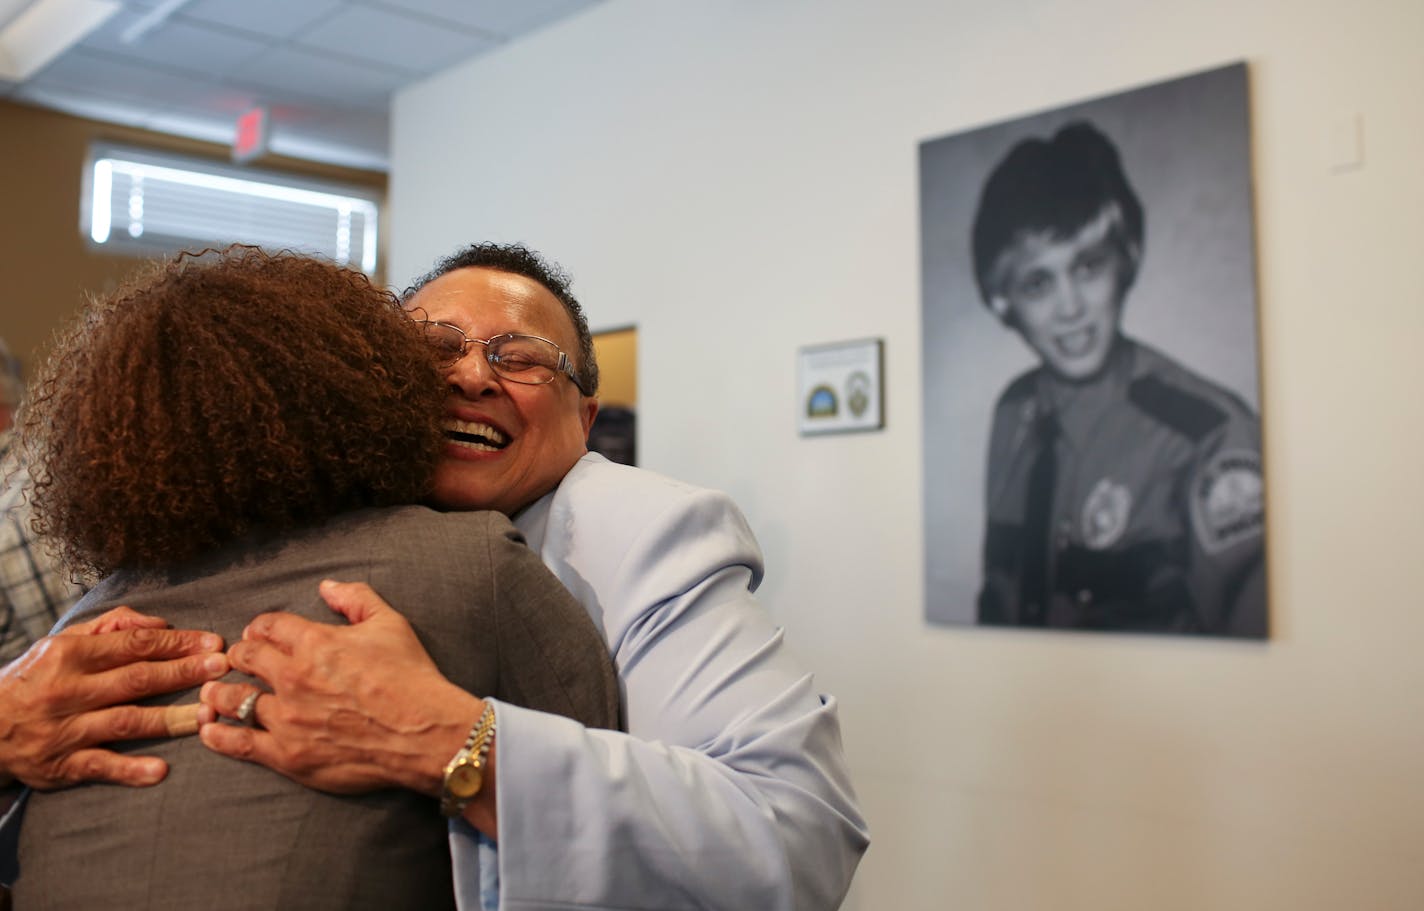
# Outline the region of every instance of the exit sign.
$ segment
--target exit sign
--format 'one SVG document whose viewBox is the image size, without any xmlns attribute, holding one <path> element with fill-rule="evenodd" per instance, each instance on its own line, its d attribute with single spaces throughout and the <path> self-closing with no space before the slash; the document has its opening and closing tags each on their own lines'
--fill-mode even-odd
<svg viewBox="0 0 1424 911">
<path fill-rule="evenodd" d="M 257 106 L 242 114 L 237 121 L 237 126 L 232 148 L 232 157 L 235 162 L 244 163 L 260 157 L 267 152 L 268 134 L 268 112 L 265 107 Z"/>
</svg>

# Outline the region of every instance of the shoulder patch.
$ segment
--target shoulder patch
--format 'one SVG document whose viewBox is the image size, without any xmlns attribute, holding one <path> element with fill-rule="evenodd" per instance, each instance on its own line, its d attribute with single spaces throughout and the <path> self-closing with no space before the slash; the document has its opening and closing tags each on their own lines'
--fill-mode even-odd
<svg viewBox="0 0 1424 911">
<path fill-rule="evenodd" d="M 1164 382 L 1152 375 L 1133 381 L 1128 390 L 1128 399 L 1142 411 L 1195 443 L 1228 420 L 1226 412 L 1205 398 Z"/>
<path fill-rule="evenodd" d="M 1260 536 L 1264 526 L 1263 484 L 1259 454 L 1246 450 L 1228 450 L 1216 454 L 1198 472 L 1192 483 L 1190 494 L 1190 510 L 1193 528 L 1203 551 L 1214 555 L 1234 545 Z"/>
</svg>

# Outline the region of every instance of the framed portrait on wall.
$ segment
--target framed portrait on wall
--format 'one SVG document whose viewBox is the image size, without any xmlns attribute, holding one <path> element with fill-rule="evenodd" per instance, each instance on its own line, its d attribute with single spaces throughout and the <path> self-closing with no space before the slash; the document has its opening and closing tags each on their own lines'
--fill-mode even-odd
<svg viewBox="0 0 1424 911">
<path fill-rule="evenodd" d="M 1267 632 L 1255 255 L 1247 71 L 1244 62 L 924 142 L 919 147 L 924 388 L 925 615 L 929 622 L 1006 627 L 1263 638 Z"/>
</svg>

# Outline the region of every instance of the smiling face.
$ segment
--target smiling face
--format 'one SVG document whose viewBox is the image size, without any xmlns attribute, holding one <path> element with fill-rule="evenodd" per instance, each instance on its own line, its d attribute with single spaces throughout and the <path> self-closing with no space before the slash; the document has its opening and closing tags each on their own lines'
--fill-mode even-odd
<svg viewBox="0 0 1424 911">
<path fill-rule="evenodd" d="M 544 385 L 519 384 L 497 376 L 484 358 L 485 347 L 474 343 L 446 372 L 450 393 L 446 403 L 446 441 L 431 499 L 445 509 L 495 509 L 510 515 L 552 490 L 586 450 L 587 434 L 597 408 L 596 400 L 586 396 L 562 373 Z M 543 285 L 522 276 L 485 268 L 459 268 L 427 283 L 406 303 L 410 309 L 424 311 L 425 318 L 458 326 L 470 337 L 485 339 L 508 333 L 535 335 L 552 341 L 576 359 L 578 346 L 573 324 L 560 302 Z"/>
<path fill-rule="evenodd" d="M 1105 211 L 1066 239 L 1043 233 L 1024 235 L 1001 255 L 995 269 L 997 291 L 990 299 L 990 307 L 1003 321 L 1015 329 L 1055 375 L 1074 382 L 1092 378 L 1103 368 L 1116 340 L 1122 305 L 1132 270 L 1131 254 L 1120 241 L 1112 211 Z"/>
</svg>

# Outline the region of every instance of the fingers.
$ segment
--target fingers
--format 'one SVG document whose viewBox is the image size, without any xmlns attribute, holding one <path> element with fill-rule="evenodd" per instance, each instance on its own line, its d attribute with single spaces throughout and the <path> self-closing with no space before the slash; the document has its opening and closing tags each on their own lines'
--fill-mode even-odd
<svg viewBox="0 0 1424 911">
<path fill-rule="evenodd" d="M 322 643 L 329 643 L 329 635 L 338 628 L 330 624 L 316 623 L 286 613 L 268 613 L 256 617 L 244 631 L 242 640 L 233 645 L 227 653 L 231 665 L 234 669 L 261 679 L 277 690 L 282 690 L 284 686 L 299 685 L 305 680 L 301 667 L 309 667 L 312 656 L 324 654 Z M 234 718 L 237 701 L 218 710 L 223 714 Z M 237 699 L 247 694 L 245 690 Z"/>
<path fill-rule="evenodd" d="M 140 707 L 128 705 L 88 712 L 70 717 L 63 726 L 59 741 L 25 755 L 26 763 L 9 770 L 20 780 L 40 790 L 48 790 L 86 782 L 108 782 L 130 786 L 148 786 L 160 781 L 167 775 L 168 765 L 158 757 L 122 755 L 97 746 L 118 741 L 167 737 L 172 732 L 196 726 L 183 721 L 183 715 L 196 715 L 196 706 L 176 707 Z"/>
<path fill-rule="evenodd" d="M 234 668 L 265 680 L 280 690 L 283 682 L 280 673 L 302 663 L 304 657 L 307 663 L 326 652 L 333 642 L 333 635 L 349 631 L 348 627 L 310 621 L 287 613 L 269 613 L 257 616 L 244 631 L 242 640 L 229 648 L 228 655 Z M 403 620 L 391 610 L 390 616 Z M 368 592 L 368 586 L 359 585 Z"/>
<path fill-rule="evenodd" d="M 280 682 L 283 667 L 292 663 L 293 659 L 278 647 L 263 641 L 243 640 L 232 647 L 228 653 L 228 658 L 233 668 L 275 685 Z"/>
<path fill-rule="evenodd" d="M 128 606 L 119 606 L 96 618 L 70 627 L 61 632 L 60 635 L 87 635 L 121 631 L 142 628 L 159 629 L 166 628 L 168 624 L 163 619 L 139 613 Z"/>
<path fill-rule="evenodd" d="M 322 581 L 319 587 L 319 594 L 331 609 L 341 614 L 353 625 L 364 622 L 392 608 L 365 583 L 343 583 L 328 579 Z"/>
<path fill-rule="evenodd" d="M 407 625 L 407 621 L 365 583 L 343 583 L 327 579 L 319 586 L 319 594 L 333 610 L 345 617 L 352 626 L 377 619 Z M 268 613 L 257 616 L 244 630 L 243 641 L 264 643 L 289 656 L 301 651 L 304 643 L 309 637 L 326 635 L 334 628 L 330 625 L 317 623 L 287 613 Z"/>
<path fill-rule="evenodd" d="M 242 642 L 259 642 L 272 646 L 284 654 L 291 655 L 311 630 L 324 626 L 288 613 L 266 613 L 257 616 L 243 631 Z"/>
<path fill-rule="evenodd" d="M 70 722 L 70 736 L 77 747 L 88 747 L 111 742 L 132 740 L 165 738 L 195 732 L 198 704 L 143 707 L 131 705 L 116 706 L 85 713 L 74 717 Z"/>
<path fill-rule="evenodd" d="M 229 658 L 220 651 L 164 661 L 139 661 L 77 678 L 72 684 L 73 706 L 80 708 L 91 708 L 135 701 L 145 698 L 189 688 L 220 677 L 230 669 Z"/>
<path fill-rule="evenodd" d="M 254 708 L 247 721 L 254 724 L 260 723 L 258 713 L 262 699 L 262 691 L 248 684 L 232 684 L 212 682 L 204 685 L 200 693 L 201 704 L 210 709 L 217 715 L 228 718 L 239 719 L 239 712 L 244 701 L 256 691 L 260 698 L 254 704 Z"/>
<path fill-rule="evenodd" d="M 289 759 L 274 735 L 263 729 L 260 720 L 263 707 L 273 699 L 271 695 L 248 685 L 211 683 L 202 690 L 203 706 L 225 717 L 236 718 L 243 703 L 253 692 L 257 694 L 249 725 L 235 724 L 203 723 L 199 729 L 199 738 L 209 749 L 232 758 L 262 764 L 290 777 L 296 777 L 296 769 L 289 767 Z"/>
<path fill-rule="evenodd" d="M 258 700 L 259 712 L 276 713 L 271 722 L 282 730 L 275 734 L 259 727 L 236 725 L 205 725 L 198 728 L 198 738 L 210 750 L 243 762 L 256 763 L 306 786 L 336 794 L 357 794 L 383 787 L 407 787 L 406 781 L 391 779 L 364 756 L 354 757 L 337 746 L 335 750 L 325 737 L 302 736 L 302 726 L 293 727 L 272 695 L 262 695 Z M 227 704 L 232 695 L 225 695 L 220 697 Z"/>
<path fill-rule="evenodd" d="M 56 636 L 53 641 L 63 643 L 62 647 L 70 651 L 75 666 L 79 671 L 93 672 L 102 671 L 138 662 L 168 660 L 220 652 L 224 643 L 216 634 L 190 630 L 145 627 L 78 637 Z"/>
<path fill-rule="evenodd" d="M 166 776 L 167 764 L 154 757 L 121 756 L 98 746 L 117 741 L 159 738 L 195 728 L 197 710 L 177 711 L 164 707 L 127 704 L 152 696 L 193 687 L 228 672 L 229 664 L 220 637 L 209 633 L 163 629 L 137 613 L 126 610 L 109 613 L 104 620 L 131 628 L 107 632 L 90 631 L 46 636 L 0 671 L 0 766 L 9 775 L 37 788 L 53 788 L 92 780 L 131 785 L 151 785 Z"/>
<path fill-rule="evenodd" d="M 263 730 L 233 725 L 210 723 L 202 726 L 199 731 L 199 737 L 203 744 L 215 752 L 237 759 L 261 764 L 282 771 L 280 750 L 274 736 Z"/>
<path fill-rule="evenodd" d="M 164 761 L 155 757 L 128 756 L 101 749 L 83 749 L 70 754 L 61 765 L 59 779 L 50 784 L 50 788 L 83 782 L 104 782 L 135 787 L 147 787 L 158 783 L 166 777 L 168 766 Z"/>
</svg>

